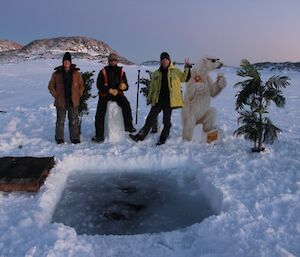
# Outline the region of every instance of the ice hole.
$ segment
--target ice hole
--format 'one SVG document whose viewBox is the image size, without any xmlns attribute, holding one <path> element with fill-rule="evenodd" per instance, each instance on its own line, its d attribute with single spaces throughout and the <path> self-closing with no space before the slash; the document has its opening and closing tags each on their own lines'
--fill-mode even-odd
<svg viewBox="0 0 300 257">
<path fill-rule="evenodd" d="M 72 227 L 80 234 L 95 235 L 95 234 L 106 235 L 128 235 L 148 233 L 154 233 L 172 231 L 186 227 L 195 223 L 199 223 L 209 216 L 216 214 L 202 190 L 195 187 L 195 183 L 183 182 L 178 182 L 174 177 L 162 171 L 158 173 L 141 173 L 135 172 L 95 174 L 97 173 L 91 173 L 72 175 L 68 178 L 66 187 L 63 192 L 52 218 L 52 222 L 62 223 Z"/>
</svg>

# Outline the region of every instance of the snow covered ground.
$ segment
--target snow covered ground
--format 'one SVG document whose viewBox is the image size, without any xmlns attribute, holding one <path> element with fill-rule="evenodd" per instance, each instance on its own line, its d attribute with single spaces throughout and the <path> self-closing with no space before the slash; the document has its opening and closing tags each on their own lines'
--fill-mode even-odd
<svg viewBox="0 0 300 257">
<path fill-rule="evenodd" d="M 231 135 L 237 127 L 237 116 L 234 107 L 236 89 L 232 86 L 239 80 L 233 68 L 223 68 L 229 86 L 211 104 L 218 109 L 218 126 L 224 130 L 224 139 L 222 144 L 208 145 L 196 140 L 192 142 L 183 142 L 181 138 L 180 109 L 173 112 L 171 135 L 165 146 L 154 147 L 159 135 L 150 135 L 145 141 L 136 144 L 127 138 L 117 142 L 107 140 L 103 145 L 93 144 L 90 139 L 94 134 L 94 117 L 97 99 L 89 101 L 90 115 L 83 118 L 82 144 L 72 145 L 68 140 L 66 145 L 56 145 L 54 141 L 54 127 L 56 114 L 52 98 L 48 92 L 47 85 L 54 67 L 58 65 L 59 61 L 49 60 L 0 65 L 0 109 L 7 113 L 0 113 L 0 156 L 55 156 L 57 163 L 38 193 L 0 193 L 0 257 L 78 256 L 125 257 L 187 257 L 204 256 L 209 257 L 232 256 L 276 256 L 285 257 L 300 256 L 300 89 L 300 73 L 288 71 L 292 85 L 283 92 L 288 101 L 284 109 L 271 108 L 271 118 L 283 131 L 278 140 L 263 153 L 257 154 L 250 153 L 251 143 Z M 128 235 L 78 235 L 74 228 L 58 223 L 51 223 L 52 217 L 69 177 L 84 173 L 138 172 L 147 174 L 165 172 L 183 186 L 198 188 L 207 196 L 216 215 L 211 216 L 202 222 L 175 231 L 150 234 Z M 137 70 L 141 69 L 143 74 L 148 67 L 126 66 L 125 70 L 131 87 L 127 94 L 133 110 L 135 109 Z M 80 60 L 76 62 L 83 72 L 95 70 L 97 74 L 102 65 L 96 62 Z M 140 102 L 138 128 L 142 126 L 149 109 L 142 95 L 140 95 Z M 267 77 L 275 73 L 266 71 L 262 74 Z"/>
</svg>

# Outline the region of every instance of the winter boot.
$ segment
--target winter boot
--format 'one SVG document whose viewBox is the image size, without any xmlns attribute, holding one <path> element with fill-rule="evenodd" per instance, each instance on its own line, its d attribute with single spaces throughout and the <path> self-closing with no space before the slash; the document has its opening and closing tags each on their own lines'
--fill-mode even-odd
<svg viewBox="0 0 300 257">
<path fill-rule="evenodd" d="M 129 137 L 133 140 L 137 142 L 139 141 L 143 141 L 144 139 L 147 135 L 149 131 L 149 129 L 145 127 L 143 127 L 136 135 L 130 134 L 129 133 Z"/>
<path fill-rule="evenodd" d="M 158 146 L 164 144 L 165 144 L 165 143 L 167 139 L 168 138 L 162 137 L 160 137 L 158 143 L 156 145 Z"/>
<path fill-rule="evenodd" d="M 125 131 L 128 132 L 132 133 L 136 132 L 136 129 L 133 127 L 128 127 L 130 128 L 125 128 Z"/>
<path fill-rule="evenodd" d="M 59 139 L 55 137 L 55 140 L 57 144 L 64 144 L 64 140 L 63 139 Z"/>
<path fill-rule="evenodd" d="M 138 134 L 134 135 L 133 134 L 129 134 L 129 137 L 136 142 L 141 141 L 142 140 Z"/>
<path fill-rule="evenodd" d="M 104 137 L 103 136 L 101 137 L 96 137 L 96 136 L 92 138 L 92 142 L 99 143 L 103 143 L 104 141 Z"/>
<path fill-rule="evenodd" d="M 81 143 L 80 139 L 75 139 L 71 141 L 73 145 L 74 144 L 78 144 Z"/>
</svg>

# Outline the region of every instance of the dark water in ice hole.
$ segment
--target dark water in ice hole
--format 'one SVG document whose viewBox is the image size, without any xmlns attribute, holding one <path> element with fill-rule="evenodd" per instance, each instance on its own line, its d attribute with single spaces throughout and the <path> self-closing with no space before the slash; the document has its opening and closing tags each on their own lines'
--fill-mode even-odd
<svg viewBox="0 0 300 257">
<path fill-rule="evenodd" d="M 214 214 L 206 198 L 196 189 L 188 183 L 181 185 L 171 176 L 161 174 L 127 173 L 111 173 L 99 174 L 92 173 L 88 174 L 79 174 L 68 177 L 67 185 L 62 194 L 61 199 L 57 206 L 54 214 L 52 218 L 52 222 L 58 222 L 72 227 L 76 230 L 78 234 L 86 234 L 90 235 L 101 234 L 126 235 L 172 231 L 178 229 L 200 222 L 207 217 Z"/>
</svg>

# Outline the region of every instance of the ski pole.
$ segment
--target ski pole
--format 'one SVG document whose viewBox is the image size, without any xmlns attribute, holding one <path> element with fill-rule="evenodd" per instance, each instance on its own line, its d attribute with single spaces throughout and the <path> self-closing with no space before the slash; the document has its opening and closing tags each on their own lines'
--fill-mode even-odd
<svg viewBox="0 0 300 257">
<path fill-rule="evenodd" d="M 137 86 L 137 90 L 136 105 L 136 125 L 138 122 L 138 113 L 139 97 L 139 92 L 140 88 L 139 90 L 140 84 L 140 70 L 138 70 L 138 75 Z"/>
</svg>

